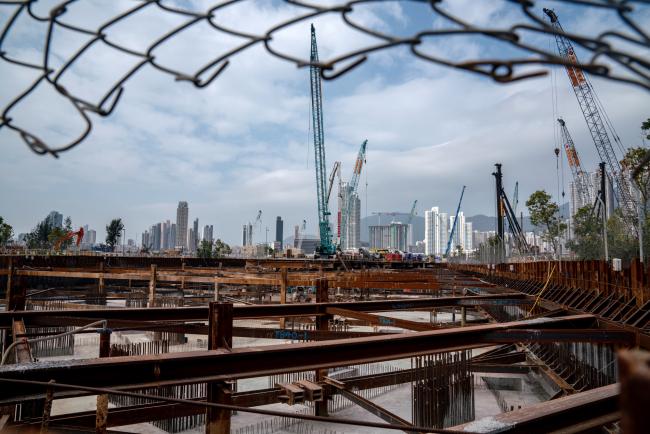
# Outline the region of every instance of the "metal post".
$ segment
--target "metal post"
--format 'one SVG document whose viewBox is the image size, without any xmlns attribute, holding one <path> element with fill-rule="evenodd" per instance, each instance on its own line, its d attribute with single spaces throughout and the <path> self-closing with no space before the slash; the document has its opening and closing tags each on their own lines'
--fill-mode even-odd
<svg viewBox="0 0 650 434">
<path fill-rule="evenodd" d="M 328 302 L 328 282 L 326 278 L 322 277 L 315 280 L 316 291 L 316 303 L 324 303 Z M 329 399 L 326 392 L 327 388 L 323 388 L 323 400 L 315 402 L 314 409 L 315 415 L 320 416 L 328 416 L 328 411 L 327 404 Z M 316 330 L 329 330 L 329 322 L 333 319 L 333 315 L 322 315 L 316 317 Z M 328 374 L 328 369 L 317 369 L 315 372 L 315 377 L 317 382 L 321 383 Z"/>
<path fill-rule="evenodd" d="M 157 273 L 157 265 L 155 264 L 151 264 L 151 275 L 149 283 L 149 307 L 153 307 L 155 302 L 156 283 Z"/>
<path fill-rule="evenodd" d="M 47 387 L 46 394 L 43 409 L 43 413 L 40 431 L 40 434 L 44 434 L 48 432 L 50 417 L 51 415 L 52 403 L 54 396 L 54 387 Z M 50 380 L 50 383 L 54 383 L 54 380 Z"/>
<path fill-rule="evenodd" d="M 209 307 L 209 329 L 208 350 L 225 349 L 229 351 L 232 347 L 233 317 L 233 303 L 210 302 Z M 206 434 L 225 434 L 230 433 L 231 417 L 231 411 L 219 408 L 209 407 L 206 411 Z M 225 382 L 212 382 L 207 384 L 207 402 L 226 404 L 232 404 L 232 386 Z"/>
<path fill-rule="evenodd" d="M 95 430 L 97 434 L 105 434 L 107 431 L 108 403 L 108 394 L 102 394 L 97 396 L 96 413 L 96 428 Z M 110 356 L 110 342 L 111 330 L 105 328 L 100 331 L 99 350 L 99 358 L 105 358 Z"/>
<path fill-rule="evenodd" d="M 638 227 L 639 249 L 639 257 L 642 264 L 644 263 L 644 251 L 643 247 L 644 227 L 645 218 L 641 204 L 642 198 L 640 187 L 638 185 L 635 187 L 636 193 L 638 212 Z M 630 183 L 631 185 L 635 185 L 631 182 Z"/>
<path fill-rule="evenodd" d="M 287 268 L 282 268 L 280 272 L 280 304 L 286 304 L 287 300 L 287 292 L 288 272 Z M 286 328 L 286 318 L 282 317 L 284 318 L 280 318 L 280 328 Z"/>
</svg>

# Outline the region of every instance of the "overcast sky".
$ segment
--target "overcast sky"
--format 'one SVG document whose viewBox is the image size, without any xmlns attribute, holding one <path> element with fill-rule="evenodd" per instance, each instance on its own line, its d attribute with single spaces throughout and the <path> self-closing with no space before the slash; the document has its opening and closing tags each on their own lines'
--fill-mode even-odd
<svg viewBox="0 0 650 434">
<path fill-rule="evenodd" d="M 263 211 L 262 221 L 272 239 L 276 215 L 284 217 L 286 237 L 293 226 L 306 218 L 309 233 L 316 233 L 317 221 L 313 153 L 309 132 L 310 113 L 308 70 L 270 56 L 260 45 L 235 56 L 222 76 L 202 90 L 147 66 L 130 79 L 115 112 L 109 118 L 92 117 L 94 130 L 82 144 L 56 158 L 34 154 L 12 130 L 0 128 L 0 212 L 17 233 L 27 232 L 53 209 L 71 217 L 75 227 L 88 223 L 103 241 L 105 226 L 111 218 L 122 217 L 129 238 L 136 238 L 152 224 L 168 219 L 175 221 L 177 201 L 188 201 L 190 219 L 215 226 L 215 236 L 234 244 L 241 243 L 241 226 Z M 376 53 L 362 66 L 336 80 L 323 82 L 326 153 L 328 172 L 336 159 L 342 162 L 344 180 L 349 178 L 360 143 L 368 138 L 367 162 L 359 185 L 363 216 L 376 211 L 408 211 L 414 199 L 418 199 L 418 215 L 434 205 L 453 212 L 463 185 L 467 186 L 463 207 L 465 215 L 494 214 L 493 163 L 503 162 L 506 191 L 511 192 L 518 180 L 520 202 L 538 188 L 557 195 L 552 88 L 558 92 L 558 113 L 565 118 L 586 169 L 593 170 L 599 159 L 563 69 L 545 77 L 504 86 L 470 73 L 440 67 L 415 58 L 408 50 L 399 48 Z M 61 143 L 83 128 L 74 112 L 51 91 L 41 85 L 33 95 L 11 113 L 15 123 L 29 127 L 53 143 Z M 600 97 L 625 146 L 642 146 L 640 124 L 650 116 L 650 93 L 634 86 L 593 79 Z M 105 47 L 90 50 L 64 77 L 62 85 L 97 102 L 109 85 L 138 60 Z M 156 60 L 191 73 L 214 57 L 214 53 L 230 48 L 234 42 L 206 25 L 198 25 L 157 51 Z M 361 6 L 352 16 L 362 23 L 403 35 L 446 24 L 425 6 L 403 2 L 390 2 L 372 7 Z M 141 50 L 182 19 L 151 7 L 107 34 L 111 40 Z M 220 22 L 255 33 L 301 12 L 294 7 L 270 1 L 252 1 L 227 10 Z M 321 60 L 373 42 L 370 38 L 348 28 L 337 16 L 315 18 Z M 525 21 L 511 1 L 450 0 L 449 9 L 482 26 Z M 604 28 L 624 29 L 616 15 L 553 2 L 539 2 L 539 7 L 553 5 L 566 30 L 594 35 Z M 454 37 L 425 44 L 424 50 L 455 59 L 486 58 L 510 53 L 501 46 L 477 37 Z M 15 58 L 32 61 L 41 55 L 44 27 L 27 18 L 18 20 L 15 31 L 2 48 Z M 83 1 L 70 5 L 68 20 L 94 27 L 135 2 L 123 1 Z M 35 78 L 32 72 L 0 61 L 0 103 L 3 107 Z M 309 52 L 309 20 L 278 33 L 272 47 L 306 58 Z M 84 40 L 69 32 L 55 33 L 53 64 L 56 68 Z M 204 11 L 214 1 L 166 1 Z M 637 15 L 641 27 L 650 28 L 650 14 L 647 8 Z M 0 6 L 0 25 L 4 25 L 15 6 Z M 39 0 L 34 9 L 45 15 L 54 2 Z M 549 39 L 530 37 L 546 49 L 555 47 Z M 564 161 L 564 181 L 568 185 L 570 173 Z M 264 241 L 264 233 L 255 235 L 255 241 Z"/>
</svg>

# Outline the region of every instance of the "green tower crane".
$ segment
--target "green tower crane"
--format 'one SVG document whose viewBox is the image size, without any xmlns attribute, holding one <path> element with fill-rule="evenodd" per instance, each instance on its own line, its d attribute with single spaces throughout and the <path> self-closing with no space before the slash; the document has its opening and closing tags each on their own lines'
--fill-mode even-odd
<svg viewBox="0 0 650 434">
<path fill-rule="evenodd" d="M 311 28 L 310 80 L 312 119 L 315 162 L 318 211 L 320 243 L 317 249 L 317 254 L 325 256 L 331 256 L 336 254 L 336 248 L 332 241 L 332 233 L 329 218 L 330 214 L 328 206 L 326 184 L 327 180 L 323 120 L 322 93 L 320 67 L 316 65 L 319 62 L 315 28 L 312 23 Z"/>
</svg>

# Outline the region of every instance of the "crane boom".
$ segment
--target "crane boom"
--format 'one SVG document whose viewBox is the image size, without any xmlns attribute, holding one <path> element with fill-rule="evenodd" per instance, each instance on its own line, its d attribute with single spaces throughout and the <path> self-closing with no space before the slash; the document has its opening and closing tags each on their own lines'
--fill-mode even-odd
<svg viewBox="0 0 650 434">
<path fill-rule="evenodd" d="M 326 163 L 323 122 L 322 92 L 320 67 L 315 64 L 319 62 L 315 28 L 312 23 L 311 29 L 310 78 L 311 101 L 315 164 L 317 196 L 319 228 L 320 243 L 317 253 L 328 256 L 335 254 L 335 247 L 332 242 L 332 235 L 329 218 L 330 214 L 326 196 Z"/>
<path fill-rule="evenodd" d="M 407 225 L 410 225 L 412 222 L 413 218 L 415 214 L 416 207 L 418 200 L 416 199 L 413 204 L 411 209 L 407 223 Z"/>
<path fill-rule="evenodd" d="M 455 229 L 457 225 L 458 217 L 460 210 L 464 193 L 466 186 L 463 186 L 461 193 L 460 199 L 458 204 L 454 220 L 451 230 L 445 253 L 445 256 L 448 257 L 450 253 L 451 249 L 451 245 L 453 240 L 454 232 L 455 234 Z"/>
<path fill-rule="evenodd" d="M 565 122 L 562 118 L 558 118 L 558 122 L 560 125 L 562 139 L 566 153 L 569 166 L 570 166 L 575 186 L 583 206 L 588 204 L 592 204 L 595 199 L 593 194 L 593 190 L 590 185 L 587 175 L 582 168 L 579 157 L 572 138 L 569 132 Z"/>
<path fill-rule="evenodd" d="M 350 181 L 346 187 L 346 195 L 342 205 L 341 243 L 341 248 L 348 248 L 349 240 L 349 227 L 350 211 L 352 207 L 353 199 L 356 193 L 362 169 L 365 159 L 367 140 L 364 140 L 359 150 Z"/>
<path fill-rule="evenodd" d="M 554 33 L 559 55 L 571 63 L 565 66 L 568 76 L 600 158 L 606 164 L 609 171 L 617 184 L 615 191 L 616 198 L 622 211 L 624 223 L 630 233 L 636 233 L 636 204 L 632 196 L 629 180 L 623 172 L 617 158 L 603 119 L 606 115 L 590 82 L 584 71 L 578 67 L 579 63 L 572 43 L 566 36 L 557 16 L 553 10 L 543 8 L 544 13 L 549 17 Z"/>
<path fill-rule="evenodd" d="M 327 193 L 327 203 L 329 204 L 330 199 L 334 181 L 338 173 L 338 175 L 340 181 L 340 172 L 341 162 L 339 161 L 335 161 L 334 165 L 330 174 L 329 181 L 329 183 Z"/>
</svg>

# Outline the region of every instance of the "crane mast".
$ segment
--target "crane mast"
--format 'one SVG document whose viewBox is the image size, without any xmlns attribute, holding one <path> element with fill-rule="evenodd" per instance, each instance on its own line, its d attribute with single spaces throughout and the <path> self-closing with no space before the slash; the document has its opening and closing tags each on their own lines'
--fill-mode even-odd
<svg viewBox="0 0 650 434">
<path fill-rule="evenodd" d="M 323 120 L 322 95 L 321 77 L 320 72 L 321 68 L 314 63 L 319 62 L 315 29 L 312 23 L 311 28 L 311 35 L 310 78 L 312 120 L 314 147 L 317 196 L 319 227 L 320 244 L 317 253 L 328 256 L 335 254 L 335 248 L 332 242 L 332 236 L 329 218 L 330 214 L 326 196 L 326 184 L 327 180 Z"/>
<path fill-rule="evenodd" d="M 352 207 L 354 195 L 355 195 L 357 190 L 361 172 L 365 159 L 367 140 L 364 140 L 361 146 L 356 159 L 351 178 L 346 188 L 346 194 L 342 203 L 342 208 L 341 239 L 341 248 L 349 248 L 349 230 L 350 212 Z"/>
<path fill-rule="evenodd" d="M 593 191 L 590 185 L 587 175 L 582 168 L 579 157 L 572 138 L 569 132 L 565 122 L 561 117 L 557 120 L 560 125 L 562 139 L 566 153 L 569 166 L 571 169 L 573 179 L 578 195 L 583 206 L 594 202 Z"/>
<path fill-rule="evenodd" d="M 555 39 L 560 57 L 566 59 L 573 64 L 565 66 L 568 76 L 600 158 L 606 164 L 609 171 L 618 184 L 615 192 L 616 198 L 622 211 L 624 222 L 630 233 L 636 233 L 636 206 L 632 195 L 629 181 L 622 171 L 603 120 L 597 97 L 593 88 L 583 70 L 574 65 L 579 65 L 572 43 L 566 36 L 557 16 L 553 10 L 543 8 L 544 13 L 549 17 L 552 28 L 555 32 Z"/>
<path fill-rule="evenodd" d="M 463 186 L 460 198 L 456 212 L 453 224 L 451 229 L 449 238 L 446 249 L 445 254 L 446 257 L 450 257 L 449 256 L 451 250 L 451 246 L 457 224 L 459 214 L 461 206 L 464 193 L 466 186 Z"/>
</svg>

